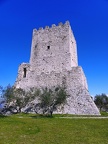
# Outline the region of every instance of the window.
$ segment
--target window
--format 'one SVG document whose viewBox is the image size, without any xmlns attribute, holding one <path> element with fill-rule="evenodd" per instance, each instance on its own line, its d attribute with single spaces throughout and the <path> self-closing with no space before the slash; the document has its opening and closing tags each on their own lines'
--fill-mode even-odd
<svg viewBox="0 0 108 144">
<path fill-rule="evenodd" d="M 37 42 L 34 47 L 37 48 L 38 44 Z"/>
<path fill-rule="evenodd" d="M 27 71 L 25 67 L 23 70 L 23 73 L 24 71 L 23 75 L 24 79 L 26 77 L 26 73 Z"/>
<path fill-rule="evenodd" d="M 50 48 L 50 46 L 47 46 L 47 50 L 51 49 Z"/>
</svg>

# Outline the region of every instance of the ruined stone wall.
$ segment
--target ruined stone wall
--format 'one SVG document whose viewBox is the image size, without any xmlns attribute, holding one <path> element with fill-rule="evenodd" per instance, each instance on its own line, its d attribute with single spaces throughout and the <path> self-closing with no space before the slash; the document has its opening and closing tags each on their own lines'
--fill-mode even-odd
<svg viewBox="0 0 108 144">
<path fill-rule="evenodd" d="M 17 79 L 16 79 L 15 83 L 15 87 L 18 88 L 25 88 L 28 84 L 29 86 L 29 81 L 31 73 L 30 75 L 30 64 L 28 63 L 23 63 L 21 64 L 20 65 L 18 71 Z"/>
<path fill-rule="evenodd" d="M 19 84 L 18 82 L 16 86 L 22 88 L 26 90 L 32 87 L 41 88 L 45 88 L 45 87 L 49 88 L 58 87 L 56 86 L 61 86 L 65 85 L 68 93 L 69 97 L 66 104 L 61 106 L 55 113 L 76 114 L 81 114 L 88 115 L 86 114 L 93 115 L 98 115 L 99 113 L 99 112 L 93 101 L 90 96 L 87 87 L 87 85 L 85 76 L 81 67 L 73 67 L 70 71 L 66 71 L 57 73 L 53 71 L 49 74 L 43 73 L 43 72 L 39 75 L 35 75 L 35 73 L 31 71 L 30 74 L 29 72 L 26 78 L 21 78 L 21 80 L 19 76 Z M 27 65 L 24 64 L 22 64 L 20 70 Z M 19 72 L 20 74 L 20 71 Z"/>
<path fill-rule="evenodd" d="M 64 79 L 65 81 L 66 86 L 68 89 L 72 89 L 78 87 L 82 85 L 84 88 L 88 89 L 88 88 L 85 76 L 81 67 L 73 67 L 70 71 L 64 70 L 63 72 L 59 72 L 59 73 L 54 71 L 53 70 L 50 74 L 42 72 L 41 73 L 40 75 L 36 75 L 35 71 L 31 71 L 30 66 L 29 64 L 28 64 L 25 63 L 21 64 L 19 68 L 18 75 L 16 83 L 16 87 L 18 88 L 20 87 L 26 89 L 28 86 L 28 88 L 33 87 L 42 88 L 46 87 L 50 88 L 56 86 L 62 86 L 63 82 L 64 84 Z M 24 70 L 26 67 L 26 78 L 24 75 Z"/>
</svg>

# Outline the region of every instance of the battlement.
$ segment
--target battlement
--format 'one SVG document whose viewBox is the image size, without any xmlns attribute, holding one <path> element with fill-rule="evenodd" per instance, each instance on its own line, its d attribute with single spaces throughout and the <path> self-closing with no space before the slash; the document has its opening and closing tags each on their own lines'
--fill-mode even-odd
<svg viewBox="0 0 108 144">
<path fill-rule="evenodd" d="M 36 34 L 41 32 L 45 30 L 50 30 L 58 28 L 62 27 L 61 28 L 65 27 L 69 27 L 70 26 L 70 22 L 68 21 L 67 20 L 64 24 L 61 22 L 57 24 L 59 25 L 52 24 L 51 27 L 47 26 L 43 27 L 39 27 L 38 29 L 34 28 L 36 29 L 33 29 L 33 36 Z"/>
<path fill-rule="evenodd" d="M 76 43 L 69 21 L 67 21 L 63 24 L 61 21 L 58 25 L 52 24 L 52 26 L 51 27 L 47 26 L 38 28 L 40 29 L 35 29 L 33 30 L 33 34 L 31 50 L 30 64 L 32 65 L 32 69 L 39 69 L 36 71 L 40 73 L 42 71 L 46 73 L 48 72 L 49 73 L 52 71 L 60 72 L 64 70 L 64 69 L 71 70 L 72 67 L 78 65 L 77 58 L 77 50 Z"/>
</svg>

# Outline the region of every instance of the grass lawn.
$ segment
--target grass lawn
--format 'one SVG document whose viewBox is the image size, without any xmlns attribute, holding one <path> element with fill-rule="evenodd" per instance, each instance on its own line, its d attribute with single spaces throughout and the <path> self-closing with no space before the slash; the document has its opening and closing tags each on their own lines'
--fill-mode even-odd
<svg viewBox="0 0 108 144">
<path fill-rule="evenodd" d="M 8 117 L 0 117 L 0 144 L 108 144 L 108 119 L 94 119 L 96 118 L 90 119 L 82 119 L 78 118 L 74 119 L 69 119 L 67 118 L 65 119 L 57 117 L 49 118 L 36 117 L 35 115 L 25 114 L 21 114 L 19 115 L 15 115 Z"/>
</svg>

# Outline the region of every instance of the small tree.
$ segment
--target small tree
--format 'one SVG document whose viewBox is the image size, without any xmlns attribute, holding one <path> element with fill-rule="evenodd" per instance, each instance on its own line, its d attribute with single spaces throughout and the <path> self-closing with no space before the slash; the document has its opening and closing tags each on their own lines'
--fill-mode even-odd
<svg viewBox="0 0 108 144">
<path fill-rule="evenodd" d="M 102 93 L 101 95 L 96 95 L 94 99 L 94 101 L 97 106 L 100 110 L 101 112 L 102 109 L 106 111 L 108 110 L 108 99 L 107 95 Z"/>
<path fill-rule="evenodd" d="M 27 104 L 29 100 L 29 96 L 28 98 L 27 95 L 25 91 L 23 89 L 19 88 L 20 89 L 14 89 L 13 93 L 14 95 L 14 100 L 13 98 L 14 102 L 13 103 L 18 113 L 20 113 L 22 108 L 24 108 Z"/>
<path fill-rule="evenodd" d="M 5 114 L 8 110 L 9 111 L 14 114 L 15 113 L 20 113 L 24 107 L 25 108 L 27 105 L 27 109 L 25 111 L 27 112 L 32 109 L 32 110 L 34 109 L 36 113 L 40 113 L 40 111 L 44 114 L 50 114 L 52 116 L 53 113 L 60 105 L 65 103 L 66 101 L 67 96 L 68 96 L 65 88 L 64 87 L 60 87 L 54 88 L 52 90 L 47 88 L 43 89 L 39 90 L 41 89 L 32 88 L 28 91 L 26 91 L 20 88 L 18 89 L 9 85 L 3 90 L 3 95 L 6 101 L 6 107 L 4 108 L 4 112 Z"/>
<path fill-rule="evenodd" d="M 63 87 L 58 87 L 53 90 L 47 88 L 43 89 L 39 96 L 40 107 L 42 110 L 43 114 L 44 114 L 46 113 L 51 115 L 51 117 L 53 113 L 56 109 L 57 111 L 58 106 L 60 106 L 60 105 L 65 103 L 66 101 L 67 96 L 68 96 L 65 88 Z"/>
<path fill-rule="evenodd" d="M 10 85 L 7 86 L 7 87 L 3 89 L 3 96 L 6 101 L 8 104 L 13 101 L 14 97 L 14 87 L 13 87 Z"/>
<path fill-rule="evenodd" d="M 53 96 L 54 98 L 53 92 L 49 89 L 46 88 L 42 90 L 42 94 L 41 92 L 39 96 L 40 107 L 42 110 L 44 115 L 47 111 L 48 113 L 48 111 L 51 106 L 53 102 Z"/>
<path fill-rule="evenodd" d="M 26 92 L 26 91 L 20 88 L 11 87 L 10 85 L 6 87 L 4 91 L 4 94 L 3 94 L 6 101 L 6 107 L 4 108 L 4 112 L 10 111 L 12 113 L 20 113 L 23 107 L 24 108 L 31 100 L 35 99 L 34 98 L 31 92 L 31 91 Z"/>
</svg>

